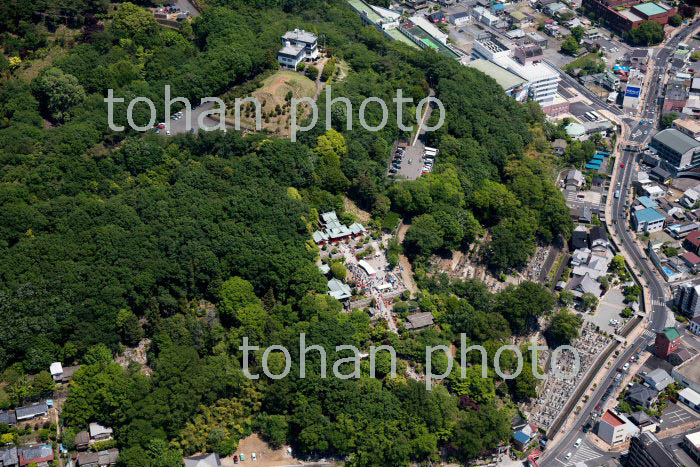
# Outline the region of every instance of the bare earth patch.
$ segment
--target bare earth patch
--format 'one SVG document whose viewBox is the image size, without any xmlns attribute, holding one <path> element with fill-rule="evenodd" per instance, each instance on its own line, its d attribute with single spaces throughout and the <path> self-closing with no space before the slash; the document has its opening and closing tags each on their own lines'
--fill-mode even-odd
<svg viewBox="0 0 700 467">
<path fill-rule="evenodd" d="M 272 449 L 266 442 L 262 440 L 258 434 L 255 433 L 239 441 L 239 449 L 233 454 L 239 456 L 244 453 L 245 457 L 243 464 L 252 462 L 252 453 L 256 453 L 256 458 L 255 465 L 266 467 L 296 465 L 304 465 L 300 461 L 294 458 L 287 450 L 288 446 L 283 446 L 276 450 Z M 221 459 L 223 466 L 234 466 L 233 455 L 228 457 Z"/>
<path fill-rule="evenodd" d="M 363 224 L 367 224 L 371 219 L 371 215 L 370 213 L 359 208 L 353 201 L 346 197 L 344 197 L 344 209 L 345 211 L 353 214 L 359 222 Z"/>
</svg>

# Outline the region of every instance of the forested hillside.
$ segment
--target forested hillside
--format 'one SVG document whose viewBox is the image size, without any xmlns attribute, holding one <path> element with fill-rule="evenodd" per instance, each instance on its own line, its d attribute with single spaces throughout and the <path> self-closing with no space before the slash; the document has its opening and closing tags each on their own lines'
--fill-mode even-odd
<svg viewBox="0 0 700 467">
<path fill-rule="evenodd" d="M 202 16 L 178 31 L 157 26 L 150 12 L 128 2 L 111 9 L 101 2 L 75 2 L 67 25 L 81 30 L 62 55 L 30 81 L 7 73 L 0 89 L 0 283 L 0 366 L 16 376 L 44 371 L 52 361 L 84 364 L 74 376 L 62 423 L 76 430 L 95 420 L 115 428 L 123 466 L 179 466 L 182 457 L 203 450 L 233 453 L 239 439 L 255 429 L 275 445 L 291 442 L 300 453 L 348 457 L 350 465 L 399 465 L 447 456 L 466 461 L 509 439 L 513 401 L 531 396 L 535 387 L 530 373 L 508 384 L 496 379 L 450 377 L 449 384 L 427 392 L 423 383 L 382 373 L 375 379 L 346 380 L 318 377 L 318 360 L 312 352 L 311 378 L 298 379 L 298 333 L 306 332 L 307 344 L 322 344 L 332 356 L 336 345 L 393 344 L 400 359 L 400 375 L 410 361 L 423 365 L 425 345 L 459 342 L 458 332 L 468 332 L 469 340 L 494 346 L 514 334 L 526 334 L 554 304 L 549 292 L 529 282 L 493 296 L 477 282 L 434 285 L 418 296 L 420 307 L 434 312 L 442 330 L 399 336 L 371 323 L 365 311 L 343 312 L 340 303 L 325 295 L 327 282 L 314 263 L 318 251 L 310 240 L 319 213 L 334 208 L 344 220 L 343 195 L 373 214 L 372 226 L 380 226 L 397 214 L 414 219 L 403 247 L 414 262 L 424 263 L 434 251 L 465 248 L 486 229 L 490 230 L 489 260 L 496 269 L 522 266 L 537 242 L 570 235 L 571 221 L 545 156 L 547 128 L 537 106 L 516 104 L 493 80 L 446 57 L 390 42 L 374 28 L 366 27 L 343 0 L 208 0 Z M 333 55 L 349 64 L 349 76 L 333 85 L 333 95 L 348 96 L 356 112 L 363 98 L 374 95 L 390 103 L 398 87 L 418 101 L 432 88 L 446 107 L 446 125 L 429 139 L 443 154 L 434 172 L 415 181 L 393 183 L 384 175 L 393 142 L 401 135 L 392 104 L 389 124 L 381 133 L 346 127 L 342 108 L 333 109 L 334 132 L 318 126 L 295 142 L 229 131 L 171 137 L 109 130 L 104 97 L 110 87 L 119 98 L 151 97 L 162 120 L 164 84 L 172 85 L 173 95 L 196 99 L 219 95 L 275 69 L 280 35 L 297 26 L 320 34 Z M 4 1 L 5 54 L 31 59 L 52 41 L 53 24 L 23 1 L 17 10 Z M 292 374 L 286 379 L 249 381 L 240 373 L 243 335 L 254 345 L 285 344 L 292 352 Z M 148 358 L 153 377 L 112 362 L 111 355 L 145 337 L 153 339 Z M 24 378 L 12 377 L 3 406 L 18 404 L 32 392 Z M 197 306 L 201 298 L 217 305 L 218 316 L 205 318 Z M 372 105 L 366 112 L 369 125 L 382 120 Z M 116 108 L 116 122 L 125 125 L 126 103 Z M 137 124 L 149 120 L 143 107 L 137 113 Z M 322 93 L 319 122 L 326 122 Z M 259 372 L 259 354 L 252 363 Z"/>
</svg>

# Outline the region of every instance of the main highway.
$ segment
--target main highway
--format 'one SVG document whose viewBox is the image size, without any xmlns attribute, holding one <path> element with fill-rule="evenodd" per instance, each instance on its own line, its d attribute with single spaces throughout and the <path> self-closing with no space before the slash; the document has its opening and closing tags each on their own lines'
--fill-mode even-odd
<svg viewBox="0 0 700 467">
<path fill-rule="evenodd" d="M 647 328 L 652 331 L 664 328 L 670 313 L 665 304 L 668 300 L 666 289 L 654 267 L 635 240 L 628 222 L 626 204 L 631 195 L 633 177 L 638 151 L 623 149 L 616 161 L 619 166 L 611 183 L 615 184 L 612 191 L 619 190 L 619 197 L 609 197 L 607 202 L 611 204 L 611 218 L 606 219 L 608 227 L 615 235 L 629 266 L 642 276 L 648 289 L 651 301 L 651 309 L 647 311 L 648 322 Z M 597 466 L 612 458 L 619 457 L 619 453 L 606 453 L 584 439 L 583 427 L 588 423 L 593 426 L 592 414 L 606 390 L 611 385 L 619 367 L 636 353 L 644 349 L 651 343 L 653 333 L 643 333 L 624 350 L 596 388 L 593 395 L 583 407 L 578 416 L 571 414 L 576 419 L 573 427 L 558 443 L 545 451 L 539 462 L 544 467 L 573 465 L 577 462 L 594 461 Z M 683 41 L 695 28 L 693 24 L 684 26 L 665 46 L 654 49 L 653 62 L 654 70 L 647 90 L 644 108 L 641 113 L 641 120 L 625 119 L 630 128 L 627 141 L 620 141 L 620 148 L 626 148 L 631 142 L 642 148 L 651 136 L 650 133 L 657 121 L 658 109 L 658 98 L 663 86 L 663 80 L 658 79 L 660 74 L 665 75 L 668 62 L 679 42 Z M 573 446 L 578 437 L 586 441 L 576 450 Z M 612 112 L 619 115 L 619 109 L 605 105 Z M 573 455 L 568 460 L 564 458 L 570 451 Z M 578 451 L 585 451 L 585 455 L 579 455 Z"/>
</svg>

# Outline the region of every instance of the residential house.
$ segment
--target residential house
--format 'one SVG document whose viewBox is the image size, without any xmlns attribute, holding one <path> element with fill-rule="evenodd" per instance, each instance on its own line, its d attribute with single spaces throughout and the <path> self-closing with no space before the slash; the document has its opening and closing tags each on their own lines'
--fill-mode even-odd
<svg viewBox="0 0 700 467">
<path fill-rule="evenodd" d="M 666 327 L 661 332 L 657 332 L 654 347 L 654 353 L 656 356 L 665 360 L 669 354 L 678 348 L 680 344 L 680 332 L 674 327 Z"/>
<path fill-rule="evenodd" d="M 69 382 L 73 375 L 80 367 L 80 365 L 65 367 L 62 366 L 61 362 L 53 362 L 50 366 L 50 373 L 55 382 L 60 383 L 65 383 Z"/>
<path fill-rule="evenodd" d="M 415 313 L 407 316 L 405 325 L 406 329 L 415 330 L 422 329 L 426 327 L 430 326 L 434 324 L 434 318 L 431 312 L 422 312 L 418 313 Z"/>
<path fill-rule="evenodd" d="M 112 428 L 103 426 L 97 423 L 90 423 L 89 426 L 90 440 L 93 442 L 109 440 L 113 438 L 113 432 Z"/>
<path fill-rule="evenodd" d="M 611 410 L 607 410 L 600 419 L 598 427 L 597 435 L 604 441 L 611 446 L 614 446 L 626 442 L 637 429 L 635 425 L 623 415 L 617 414 Z"/>
<path fill-rule="evenodd" d="M 521 451 L 525 451 L 528 446 L 537 435 L 537 426 L 532 423 L 526 423 L 520 427 L 515 431 L 513 436 L 514 444 L 517 449 Z"/>
<path fill-rule="evenodd" d="M 76 449 L 80 451 L 85 450 L 89 447 L 90 437 L 88 431 L 83 430 L 76 434 L 75 439 Z"/>
<path fill-rule="evenodd" d="M 694 189 L 690 188 L 685 191 L 683 195 L 679 201 L 679 203 L 689 208 L 693 208 L 698 201 L 700 201 L 700 193 Z"/>
<path fill-rule="evenodd" d="M 567 187 L 572 185 L 578 188 L 582 187 L 585 183 L 586 180 L 584 175 L 579 170 L 571 169 L 566 173 L 565 184 Z"/>
<path fill-rule="evenodd" d="M 638 171 L 636 177 L 636 178 L 633 182 L 634 187 L 636 188 L 638 193 L 640 193 L 642 189 L 646 188 L 647 186 L 651 185 L 652 182 L 650 178 L 648 173 L 642 170 Z"/>
<path fill-rule="evenodd" d="M 588 237 L 589 237 L 588 230 L 585 226 L 579 225 L 574 228 L 571 239 L 571 245 L 573 250 L 576 250 L 584 248 L 588 248 L 589 244 Z"/>
<path fill-rule="evenodd" d="M 571 260 L 571 264 L 573 267 L 584 266 L 588 263 L 591 254 L 591 250 L 585 247 L 583 248 L 579 248 L 573 251 Z"/>
<path fill-rule="evenodd" d="M 295 30 L 286 32 L 282 37 L 282 42 L 283 48 L 279 50 L 277 55 L 278 61 L 283 67 L 294 69 L 302 62 L 307 59 L 313 60 L 319 56 L 318 46 L 317 41 L 318 39 L 316 35 L 305 30 L 295 29 Z"/>
<path fill-rule="evenodd" d="M 601 276 L 606 274 L 611 260 L 612 260 L 612 253 L 608 251 L 606 256 L 601 256 L 599 252 L 597 253 L 592 252 L 587 262 L 574 267 L 572 274 L 577 277 L 589 276 L 591 279 L 596 280 Z"/>
<path fill-rule="evenodd" d="M 664 184 L 670 181 L 671 177 L 671 173 L 663 168 L 659 165 L 655 167 L 650 171 L 650 178 L 660 183 Z"/>
<path fill-rule="evenodd" d="M 688 86 L 681 82 L 675 82 L 667 84 L 662 110 L 663 113 L 674 112 L 681 113 L 686 105 L 689 95 L 688 90 Z"/>
<path fill-rule="evenodd" d="M 21 422 L 31 420 L 40 417 L 44 417 L 48 415 L 48 408 L 47 404 L 42 402 L 33 405 L 17 408 L 15 411 L 16 421 Z"/>
<path fill-rule="evenodd" d="M 665 196 L 665 190 L 657 185 L 651 184 L 641 188 L 641 192 L 651 200 L 656 200 Z"/>
<path fill-rule="evenodd" d="M 629 389 L 627 393 L 627 398 L 633 406 L 640 406 L 644 408 L 650 408 L 653 403 L 657 400 L 658 395 L 658 391 L 638 383 L 634 383 Z"/>
<path fill-rule="evenodd" d="M 692 252 L 686 252 L 680 256 L 680 257 L 691 272 L 696 272 L 700 271 L 700 256 Z"/>
<path fill-rule="evenodd" d="M 570 208 L 570 216 L 574 222 L 586 224 L 590 224 L 592 220 L 592 212 L 590 206 L 585 206 L 581 207 Z"/>
<path fill-rule="evenodd" d="M 687 405 L 691 408 L 699 412 L 700 412 L 700 396 L 697 392 L 690 388 L 685 388 L 678 392 L 678 400 L 679 400 Z"/>
<path fill-rule="evenodd" d="M 645 383 L 650 387 L 660 392 L 664 390 L 669 384 L 673 383 L 673 379 L 664 369 L 658 368 L 648 373 L 648 374 L 645 378 Z"/>
<path fill-rule="evenodd" d="M 14 412 L 0 411 L 0 424 L 4 424 L 10 426 L 12 426 L 16 424 L 17 420 Z"/>
<path fill-rule="evenodd" d="M 187 457 L 183 459 L 185 467 L 221 467 L 221 462 L 218 453 L 211 453 L 209 454 L 204 454 L 196 456 Z"/>
<path fill-rule="evenodd" d="M 115 465 L 119 456 L 119 450 L 113 447 L 112 449 L 94 452 L 79 453 L 77 460 L 77 467 L 106 467 Z"/>
<path fill-rule="evenodd" d="M 687 234 L 683 242 L 683 246 L 688 250 L 696 254 L 700 254 L 700 229 L 696 229 L 698 230 L 694 230 Z"/>
<path fill-rule="evenodd" d="M 640 433 L 641 432 L 647 431 L 652 432 L 656 431 L 657 424 L 646 413 L 642 411 L 637 411 L 629 416 L 629 420 L 633 422 L 639 429 Z"/>
<path fill-rule="evenodd" d="M 26 466 L 30 464 L 41 464 L 50 462 L 54 460 L 53 445 L 45 445 L 38 445 L 18 448 L 19 466 Z"/>
<path fill-rule="evenodd" d="M 668 233 L 673 237 L 678 240 L 684 239 L 687 235 L 696 230 L 700 227 L 696 222 L 689 222 L 685 223 L 678 223 L 671 225 L 667 228 Z M 672 214 L 674 218 L 678 218 L 679 222 L 681 221 L 680 217 L 685 217 L 687 220 L 688 216 L 682 211 L 680 212 L 675 212 Z M 692 255 L 696 255 L 690 251 Z"/>
<path fill-rule="evenodd" d="M 589 235 L 590 242 L 590 246 L 592 251 L 601 251 L 605 252 L 610 245 L 607 233 L 604 227 L 599 226 L 595 226 L 591 228 Z"/>
<path fill-rule="evenodd" d="M 565 151 L 566 151 L 567 145 L 566 141 L 563 139 L 555 139 L 552 143 L 552 150 L 554 155 L 556 156 L 560 156 L 564 155 Z"/>
<path fill-rule="evenodd" d="M 12 447 L 0 450 L 0 467 L 16 467 L 19 465 L 19 461 L 18 452 L 16 447 Z"/>
</svg>

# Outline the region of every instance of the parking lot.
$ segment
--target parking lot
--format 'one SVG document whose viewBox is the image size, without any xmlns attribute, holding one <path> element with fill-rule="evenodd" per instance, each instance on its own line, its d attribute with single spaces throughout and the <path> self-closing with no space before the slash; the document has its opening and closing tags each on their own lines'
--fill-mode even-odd
<svg viewBox="0 0 700 467">
<path fill-rule="evenodd" d="M 661 431 L 677 427 L 696 420 L 700 419 L 700 415 L 692 413 L 681 406 L 672 402 L 669 402 L 667 407 L 662 416 Z"/>
<path fill-rule="evenodd" d="M 616 328 L 623 325 L 623 320 L 619 313 L 628 306 L 622 302 L 624 297 L 620 288 L 611 288 L 600 300 L 598 308 L 594 316 L 587 313 L 582 315 L 585 320 L 590 322 L 594 325 L 599 327 L 601 331 L 606 332 L 611 334 L 615 333 Z M 614 319 L 620 321 L 617 326 L 609 323 Z"/>
</svg>

